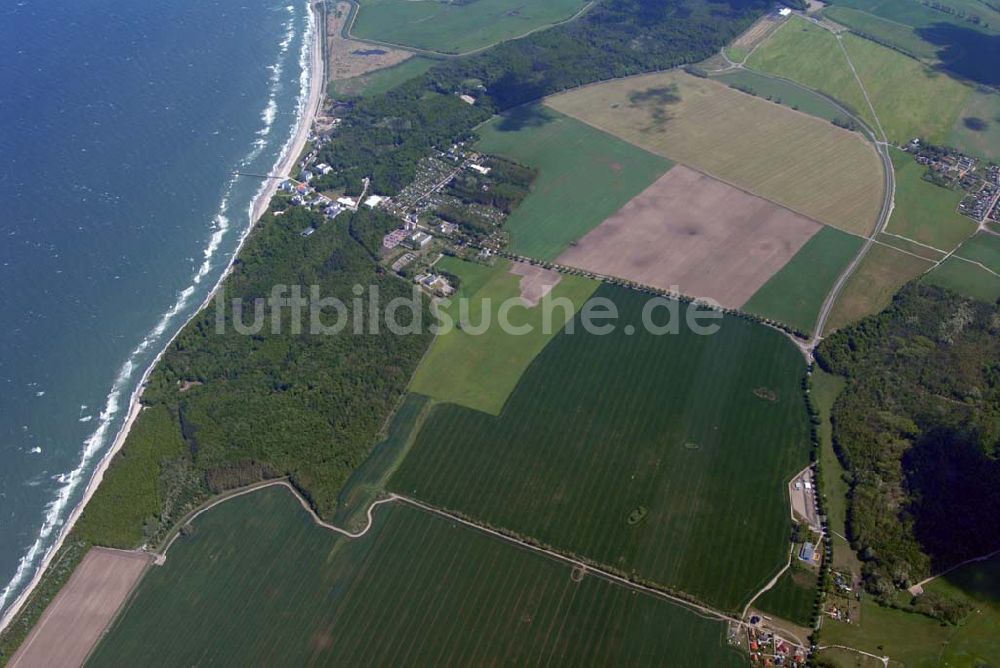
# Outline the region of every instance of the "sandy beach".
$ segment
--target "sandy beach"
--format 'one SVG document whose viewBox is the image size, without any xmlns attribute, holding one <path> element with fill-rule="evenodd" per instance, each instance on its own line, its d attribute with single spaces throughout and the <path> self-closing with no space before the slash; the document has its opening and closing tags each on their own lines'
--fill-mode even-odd
<svg viewBox="0 0 1000 668">
<path fill-rule="evenodd" d="M 197 311 L 177 329 L 144 373 L 130 399 L 127 415 L 112 444 L 95 468 L 81 500 L 73 510 L 62 527 L 56 541 L 46 554 L 30 582 L 0 619 L 0 631 L 4 630 L 16 616 L 37 586 L 101 482 L 113 457 L 121 450 L 141 409 L 140 399 L 150 375 L 165 351 L 189 322 L 209 304 L 228 276 L 250 232 L 266 210 L 280 183 L 279 177 L 266 180 L 259 195 L 254 201 L 249 212 L 250 219 L 230 260 L 217 282 Z M 314 121 L 323 99 L 325 75 L 322 40 L 323 30 L 312 1 L 308 4 L 311 15 L 310 78 L 308 85 L 308 96 L 293 135 L 286 145 L 281 157 L 272 171 L 272 175 L 284 177 L 290 175 L 304 149 Z"/>
</svg>

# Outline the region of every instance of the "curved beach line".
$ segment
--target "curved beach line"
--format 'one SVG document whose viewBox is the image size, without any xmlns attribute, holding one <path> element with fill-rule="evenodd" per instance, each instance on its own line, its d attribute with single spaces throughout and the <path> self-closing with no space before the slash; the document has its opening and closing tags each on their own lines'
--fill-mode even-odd
<svg viewBox="0 0 1000 668">
<path fill-rule="evenodd" d="M 112 445 L 102 457 L 92 473 L 82 498 L 62 524 L 58 538 L 47 550 L 30 581 L 0 618 L 0 631 L 4 630 L 21 610 L 37 586 L 101 482 L 113 457 L 120 451 L 141 408 L 140 398 L 151 374 L 165 352 L 181 332 L 211 301 L 229 275 L 250 233 L 266 210 L 278 185 L 277 179 L 267 179 L 255 195 L 248 210 L 250 220 L 220 277 L 197 310 L 177 329 L 146 369 L 131 395 L 127 417 L 116 435 Z M 172 317 L 186 306 L 186 300 L 194 291 L 193 285 L 183 290 L 172 308 L 160 320 L 119 370 L 102 414 L 102 425 L 87 439 L 81 458 L 81 465 L 68 474 L 67 480 L 49 507 L 49 514 L 36 541 L 24 556 L 14 577 L 4 590 L 5 594 L 21 579 L 41 548 L 44 541 L 59 524 L 58 513 L 53 513 L 54 508 L 62 510 L 78 483 L 77 479 L 96 452 L 96 446 L 103 440 L 111 419 L 118 411 L 119 397 L 134 369 L 131 358 L 137 353 L 141 354 L 164 332 Z M 317 26 L 317 17 L 311 1 L 307 1 L 307 22 L 300 59 L 303 68 L 295 129 L 281 151 L 272 173 L 279 175 L 289 175 L 304 147 L 323 96 L 323 79 L 325 72 L 322 55 L 322 38 Z M 200 268 L 193 282 L 198 283 L 204 275 Z M 217 219 L 216 234 L 226 231 L 220 228 L 223 223 Z"/>
</svg>

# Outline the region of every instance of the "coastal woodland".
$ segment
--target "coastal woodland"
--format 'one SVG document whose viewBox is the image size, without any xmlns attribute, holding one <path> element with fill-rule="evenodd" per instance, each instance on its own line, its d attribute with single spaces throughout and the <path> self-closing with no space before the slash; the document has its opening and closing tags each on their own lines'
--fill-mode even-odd
<svg viewBox="0 0 1000 668">
<path fill-rule="evenodd" d="M 817 351 L 817 362 L 826 370 L 846 377 L 849 383 L 832 408 L 836 451 L 847 472 L 849 485 L 848 536 L 864 564 L 865 587 L 887 604 L 899 600 L 896 592 L 953 565 L 1000 548 L 1000 323 L 1000 306 L 971 300 L 939 288 L 912 283 L 897 295 L 889 308 L 829 337 Z"/>
</svg>

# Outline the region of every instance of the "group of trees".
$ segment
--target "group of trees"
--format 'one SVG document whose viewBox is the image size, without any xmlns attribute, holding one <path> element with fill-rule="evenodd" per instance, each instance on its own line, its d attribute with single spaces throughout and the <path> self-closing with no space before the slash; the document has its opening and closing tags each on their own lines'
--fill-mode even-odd
<svg viewBox="0 0 1000 668">
<path fill-rule="evenodd" d="M 837 452 L 847 470 L 851 487 L 848 522 L 849 539 L 863 561 L 867 589 L 889 603 L 898 590 L 952 565 L 1000 547 L 995 521 L 1000 514 L 1000 308 L 996 305 L 972 301 L 937 287 L 913 284 L 902 289 L 889 308 L 829 337 L 817 351 L 817 361 L 825 370 L 848 377 L 848 386 L 833 406 L 834 439 Z"/>
</svg>

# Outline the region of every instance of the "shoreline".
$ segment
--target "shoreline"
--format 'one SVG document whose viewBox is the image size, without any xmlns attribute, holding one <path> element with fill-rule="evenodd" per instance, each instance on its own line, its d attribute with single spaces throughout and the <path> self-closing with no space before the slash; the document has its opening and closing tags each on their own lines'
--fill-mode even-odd
<svg viewBox="0 0 1000 668">
<path fill-rule="evenodd" d="M 144 371 L 131 395 L 125 420 L 117 432 L 110 448 L 102 456 L 91 475 L 83 495 L 64 522 L 57 537 L 45 554 L 28 584 L 18 595 L 0 618 L 0 632 L 4 631 L 17 616 L 39 584 L 101 482 L 114 457 L 123 447 L 132 427 L 142 408 L 141 397 L 150 376 L 171 344 L 190 322 L 209 305 L 229 275 L 249 236 L 268 207 L 279 185 L 279 178 L 267 178 L 248 208 L 249 220 L 225 268 L 203 302 L 174 332 Z M 319 15 L 312 0 L 305 0 L 309 19 L 306 38 L 310 38 L 309 59 L 308 95 L 291 137 L 285 144 L 271 173 L 275 176 L 288 176 L 304 149 L 324 96 L 325 65 L 323 55 L 323 33 Z"/>
</svg>

